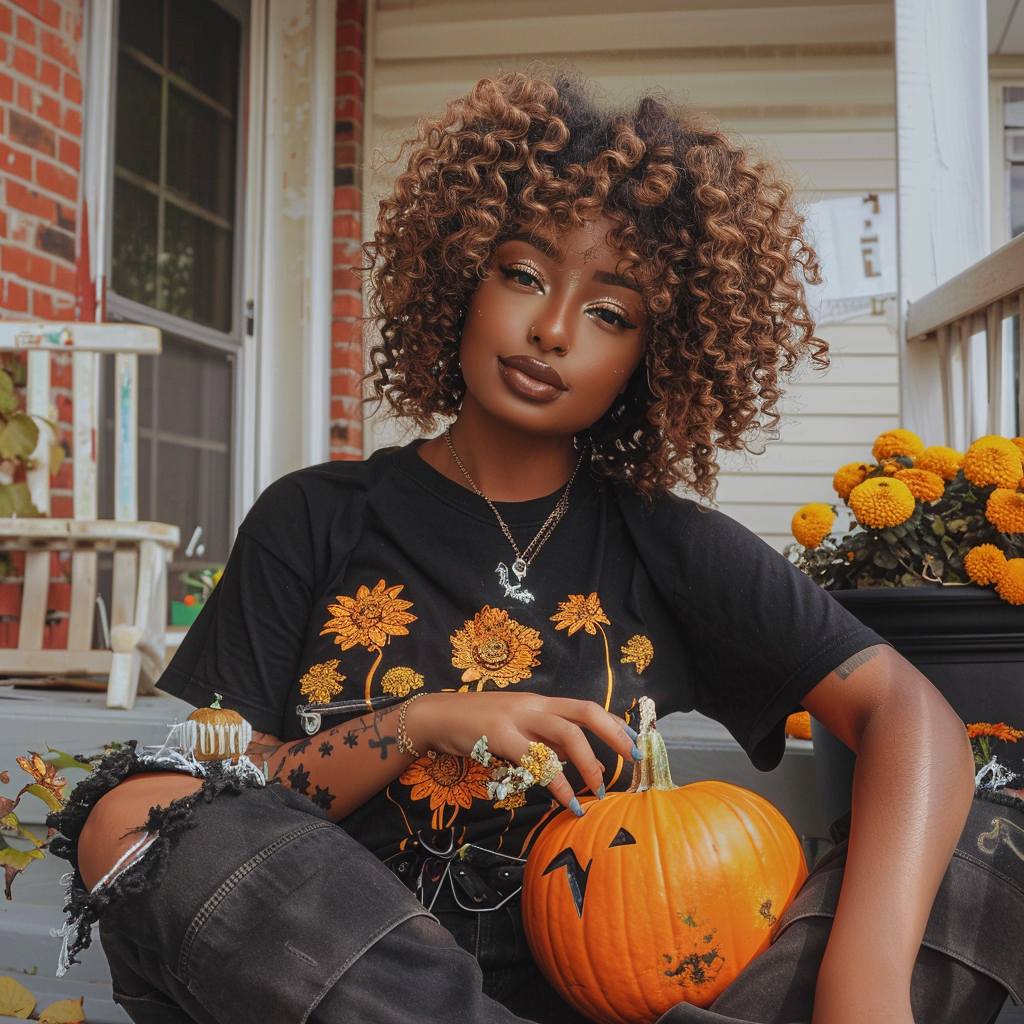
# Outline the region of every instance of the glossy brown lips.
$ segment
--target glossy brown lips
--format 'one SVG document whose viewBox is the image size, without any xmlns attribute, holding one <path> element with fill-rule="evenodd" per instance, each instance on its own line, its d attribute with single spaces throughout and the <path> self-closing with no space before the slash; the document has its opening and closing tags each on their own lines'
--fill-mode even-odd
<svg viewBox="0 0 1024 1024">
<path fill-rule="evenodd" d="M 549 401 L 568 390 L 557 371 L 542 361 L 526 356 L 498 357 L 502 377 L 513 390 L 523 396 L 534 400 Z"/>
</svg>

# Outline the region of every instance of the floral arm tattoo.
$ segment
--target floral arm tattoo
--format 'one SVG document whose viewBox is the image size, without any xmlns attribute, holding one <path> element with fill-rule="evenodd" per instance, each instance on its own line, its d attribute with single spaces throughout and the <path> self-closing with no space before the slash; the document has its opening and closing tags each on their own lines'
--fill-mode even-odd
<svg viewBox="0 0 1024 1024">
<path fill-rule="evenodd" d="M 264 768 L 269 781 L 279 781 L 307 797 L 328 813 L 336 798 L 336 779 L 340 768 L 332 764 L 336 754 L 356 756 L 363 760 L 372 757 L 372 761 L 388 761 L 397 751 L 397 732 L 390 720 L 399 709 L 400 705 L 375 711 L 370 715 L 346 722 L 316 736 L 286 743 L 267 733 L 255 732 L 246 753 L 254 763 Z M 366 738 L 366 753 L 354 754 Z"/>
</svg>

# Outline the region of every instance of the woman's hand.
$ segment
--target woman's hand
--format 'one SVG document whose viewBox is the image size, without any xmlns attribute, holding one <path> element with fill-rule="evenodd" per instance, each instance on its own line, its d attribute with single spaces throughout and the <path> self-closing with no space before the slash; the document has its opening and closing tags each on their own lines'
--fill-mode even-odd
<svg viewBox="0 0 1024 1024">
<path fill-rule="evenodd" d="M 468 756 L 481 736 L 486 736 L 489 752 L 499 758 L 517 766 L 532 742 L 540 742 L 551 748 L 561 761 L 573 763 L 588 787 L 597 795 L 603 796 L 603 766 L 598 760 L 583 730 L 589 731 L 626 759 L 633 759 L 636 748 L 624 722 L 591 701 L 541 696 L 536 693 L 481 692 L 428 694 L 408 705 L 405 722 L 405 732 L 413 746 L 424 754 L 427 750 Z M 576 796 L 562 772 L 546 787 L 557 802 L 568 808 Z"/>
</svg>

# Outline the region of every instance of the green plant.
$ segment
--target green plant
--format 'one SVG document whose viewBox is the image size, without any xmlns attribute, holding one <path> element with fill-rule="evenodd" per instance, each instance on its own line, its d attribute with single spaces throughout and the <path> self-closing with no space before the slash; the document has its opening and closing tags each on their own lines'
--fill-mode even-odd
<svg viewBox="0 0 1024 1024">
<path fill-rule="evenodd" d="M 25 387 L 26 373 L 24 362 L 13 356 L 4 356 L 0 362 L 0 518 L 16 516 L 22 518 L 43 516 L 32 501 L 27 483 L 19 479 L 19 466 L 33 469 L 33 455 L 39 442 L 39 427 L 34 418 L 21 410 L 18 391 Z M 50 473 L 55 474 L 59 469 L 64 457 L 64 449 L 55 443 L 50 450 Z M 46 421 L 53 429 L 56 435 L 56 425 Z M 5 574 L 0 564 L 0 574 Z"/>
</svg>

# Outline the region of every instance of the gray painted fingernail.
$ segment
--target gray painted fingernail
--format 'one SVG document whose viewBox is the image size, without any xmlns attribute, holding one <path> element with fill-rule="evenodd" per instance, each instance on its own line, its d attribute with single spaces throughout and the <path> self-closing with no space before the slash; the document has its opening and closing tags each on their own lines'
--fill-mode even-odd
<svg viewBox="0 0 1024 1024">
<path fill-rule="evenodd" d="M 632 759 L 635 761 L 642 759 L 643 755 L 640 749 L 634 743 L 631 754 Z"/>
<path fill-rule="evenodd" d="M 579 802 L 578 798 L 574 796 L 568 805 L 568 808 L 578 817 L 583 817 L 584 812 Z"/>
<path fill-rule="evenodd" d="M 624 724 L 623 727 L 631 739 L 635 741 L 638 737 L 638 733 L 627 724 Z"/>
<path fill-rule="evenodd" d="M 596 792 L 596 795 L 599 800 L 603 800 L 606 795 L 606 788 L 604 783 L 602 783 Z"/>
</svg>

